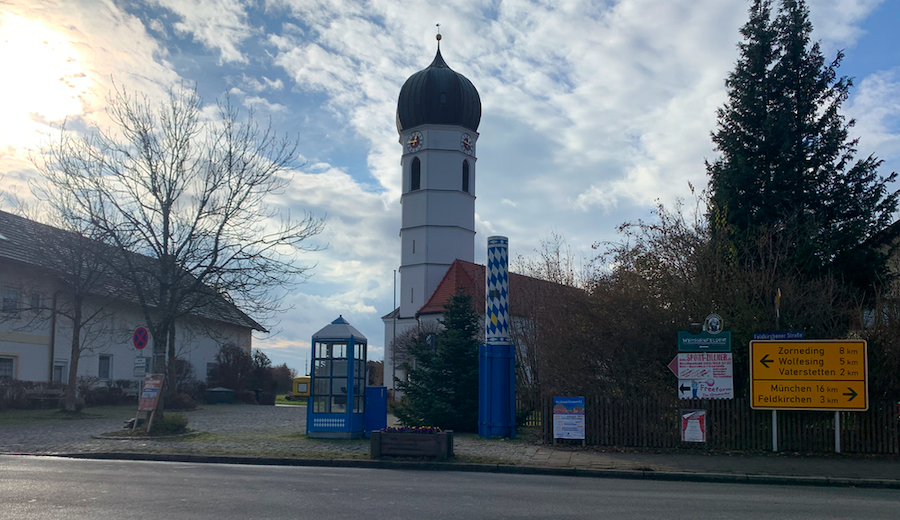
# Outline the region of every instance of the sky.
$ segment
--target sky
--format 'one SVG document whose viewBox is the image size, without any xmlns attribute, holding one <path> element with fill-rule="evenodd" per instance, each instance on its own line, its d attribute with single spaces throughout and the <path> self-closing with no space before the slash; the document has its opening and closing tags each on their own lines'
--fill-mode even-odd
<svg viewBox="0 0 900 520">
<path fill-rule="evenodd" d="M 553 233 L 563 236 L 577 258 L 591 259 L 593 243 L 616 240 L 618 224 L 652 217 L 656 202 L 670 205 L 707 185 L 704 161 L 717 157 L 709 136 L 725 98 L 724 79 L 737 60 L 736 44 L 750 4 L 745 0 L 415 0 L 152 0 L 144 2 L 107 0 L 0 0 L 0 191 L 29 200 L 28 181 L 38 175 L 31 161 L 65 121 L 79 132 L 110 125 L 103 108 L 114 84 L 161 101 L 174 84 L 194 84 L 209 106 L 224 95 L 299 142 L 290 187 L 272 203 L 288 211 L 308 211 L 327 220 L 325 231 L 309 243 L 324 249 L 301 256 L 314 275 L 284 298 L 287 311 L 253 342 L 277 364 L 285 363 L 305 373 L 311 335 L 341 315 L 368 337 L 370 360 L 384 356 L 382 317 L 393 309 L 394 271 L 400 263 L 400 146 L 395 124 L 396 101 L 404 80 L 433 61 L 436 27 L 440 23 L 442 56 L 450 67 L 473 81 L 483 101 L 478 143 L 475 262 L 484 264 L 487 236 L 507 235 L 512 258 L 532 256 Z M 850 134 L 859 138 L 859 156 L 875 155 L 883 160 L 881 175 L 900 170 L 900 6 L 897 0 L 809 0 L 814 35 L 830 60 L 842 49 L 846 56 L 838 73 L 855 79 L 842 113 L 857 122 Z"/>
</svg>

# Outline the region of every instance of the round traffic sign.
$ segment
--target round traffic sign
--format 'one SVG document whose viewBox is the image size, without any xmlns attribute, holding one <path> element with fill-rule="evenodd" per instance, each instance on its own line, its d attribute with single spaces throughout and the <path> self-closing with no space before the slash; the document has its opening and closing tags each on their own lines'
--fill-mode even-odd
<svg viewBox="0 0 900 520">
<path fill-rule="evenodd" d="M 133 342 L 134 346 L 138 349 L 142 349 L 148 344 L 149 338 L 149 334 L 148 330 L 144 327 L 137 327 L 133 334 Z"/>
</svg>

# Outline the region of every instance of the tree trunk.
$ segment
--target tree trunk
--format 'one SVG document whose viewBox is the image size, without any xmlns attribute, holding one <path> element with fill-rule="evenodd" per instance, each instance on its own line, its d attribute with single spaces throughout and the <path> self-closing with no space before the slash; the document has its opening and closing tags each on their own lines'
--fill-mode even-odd
<svg viewBox="0 0 900 520">
<path fill-rule="evenodd" d="M 173 321 L 168 328 L 168 338 L 167 342 L 168 354 L 167 381 L 168 395 L 175 397 L 177 394 L 177 368 L 175 342 L 175 325 Z"/>
<path fill-rule="evenodd" d="M 68 378 L 68 382 L 65 392 L 65 410 L 68 412 L 76 412 L 77 384 L 77 373 L 79 361 L 81 353 L 80 344 L 80 333 L 82 326 L 82 303 L 80 298 L 76 297 L 75 304 L 71 345 L 70 364 Z"/>
</svg>

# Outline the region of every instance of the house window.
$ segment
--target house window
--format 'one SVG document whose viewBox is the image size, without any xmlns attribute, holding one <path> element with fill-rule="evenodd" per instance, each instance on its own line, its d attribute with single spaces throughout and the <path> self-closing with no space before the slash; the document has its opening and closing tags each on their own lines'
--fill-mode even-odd
<svg viewBox="0 0 900 520">
<path fill-rule="evenodd" d="M 2 292 L 2 312 L 12 317 L 19 317 L 19 310 L 20 292 L 18 289 L 10 288 L 4 288 Z"/>
<path fill-rule="evenodd" d="M 464 160 L 462 167 L 462 191 L 469 193 L 469 164 L 467 160 Z"/>
<path fill-rule="evenodd" d="M 68 380 L 67 363 L 66 361 L 55 361 L 53 368 L 53 377 L 52 375 L 53 382 L 61 382 L 65 383 Z"/>
<path fill-rule="evenodd" d="M 15 371 L 15 358 L 11 357 L 0 357 L 0 380 L 5 379 L 14 379 Z"/>
<path fill-rule="evenodd" d="M 411 167 L 411 178 L 410 191 L 420 190 L 421 176 L 421 162 L 417 156 L 413 160 Z"/>
<path fill-rule="evenodd" d="M 37 292 L 33 292 L 31 295 L 31 301 L 30 308 L 32 313 L 36 315 L 41 313 L 42 309 L 41 307 L 42 301 L 41 294 Z"/>
<path fill-rule="evenodd" d="M 99 364 L 98 377 L 102 380 L 110 380 L 112 372 L 112 355 L 99 355 Z"/>
</svg>

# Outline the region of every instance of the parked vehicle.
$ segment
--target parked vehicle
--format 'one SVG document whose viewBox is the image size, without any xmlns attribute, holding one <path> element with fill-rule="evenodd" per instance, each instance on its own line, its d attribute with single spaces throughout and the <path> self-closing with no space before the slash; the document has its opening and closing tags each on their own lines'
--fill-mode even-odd
<svg viewBox="0 0 900 520">
<path fill-rule="evenodd" d="M 292 391 L 286 395 L 285 400 L 306 400 L 310 395 L 310 376 L 301 376 L 293 378 L 292 387 Z"/>
</svg>

